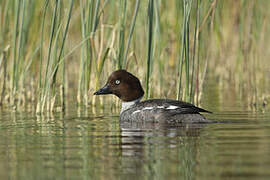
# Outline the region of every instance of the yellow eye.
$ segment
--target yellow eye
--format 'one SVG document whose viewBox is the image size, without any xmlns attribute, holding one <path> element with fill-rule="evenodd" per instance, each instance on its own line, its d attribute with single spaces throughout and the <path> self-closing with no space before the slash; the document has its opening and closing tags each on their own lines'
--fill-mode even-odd
<svg viewBox="0 0 270 180">
<path fill-rule="evenodd" d="M 120 80 L 116 80 L 115 83 L 117 85 L 121 84 L 120 83 Z"/>
</svg>

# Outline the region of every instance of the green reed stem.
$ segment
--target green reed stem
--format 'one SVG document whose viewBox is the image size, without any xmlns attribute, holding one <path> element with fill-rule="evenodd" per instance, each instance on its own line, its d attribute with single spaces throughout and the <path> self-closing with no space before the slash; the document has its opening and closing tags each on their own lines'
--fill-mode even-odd
<svg viewBox="0 0 270 180">
<path fill-rule="evenodd" d="M 58 6 L 58 0 L 56 0 L 55 3 L 53 15 L 51 25 L 50 39 L 49 41 L 48 54 L 45 73 L 43 87 L 42 99 L 43 97 L 42 107 L 41 111 L 43 112 L 45 105 L 46 98 L 48 98 L 50 97 L 47 97 L 47 93 L 49 93 L 49 89 L 50 85 L 48 75 L 49 67 L 51 58 L 51 54 L 53 43 L 53 38 L 55 33 L 56 25 L 57 14 Z"/>
<path fill-rule="evenodd" d="M 196 48 L 198 29 L 198 25 L 199 13 L 200 15 L 199 10 L 199 0 L 197 0 L 196 5 L 196 18 L 195 22 L 194 37 L 193 49 L 192 64 L 192 69 L 191 80 L 190 97 L 190 102 L 194 102 L 194 92 L 193 88 L 194 84 L 193 79 L 194 81 L 195 61 Z"/>
<path fill-rule="evenodd" d="M 198 39 L 198 46 L 197 57 L 197 61 L 196 76 L 196 96 L 197 94 L 196 99 L 196 104 L 200 103 L 199 102 L 199 80 L 200 64 L 200 51 L 201 43 L 200 38 L 201 40 L 201 34 L 199 30 L 200 28 L 198 30 L 198 35 L 197 33 Z M 198 22 L 200 22 L 200 11 L 199 13 Z"/>
<path fill-rule="evenodd" d="M 81 86 L 83 86 L 84 72 L 85 68 L 84 67 L 84 47 L 83 49 L 84 44 L 83 44 L 81 49 L 81 53 L 80 70 L 78 85 L 78 89 L 77 98 L 78 103 L 81 103 L 81 95 L 83 87 Z M 81 21 L 81 26 L 82 36 L 84 39 L 85 33 L 85 11 L 84 4 L 82 0 L 80 0 L 80 5 Z M 90 12 L 89 13 L 90 15 Z"/>
<path fill-rule="evenodd" d="M 124 65 L 123 63 L 123 59 L 125 43 L 125 29 L 126 13 L 126 7 L 127 1 L 125 0 L 120 0 L 120 4 L 119 17 L 119 36 L 118 43 L 119 49 L 117 57 L 118 57 L 118 69 L 122 69 Z"/>
<path fill-rule="evenodd" d="M 100 0 L 94 1 L 95 0 L 91 0 L 87 3 L 86 7 L 82 0 L 81 2 L 80 0 L 81 23 L 81 30 L 82 36 L 84 40 L 83 41 L 86 39 L 86 44 L 82 47 L 81 51 L 81 55 L 80 70 L 77 96 L 77 100 L 80 105 L 81 101 L 82 91 L 84 97 L 88 98 L 87 94 L 90 87 L 90 81 L 92 66 L 93 58 L 96 53 L 95 52 L 94 43 L 91 43 L 91 41 L 94 42 L 95 36 L 96 31 L 99 23 L 99 19 L 101 15 L 101 13 L 99 13 L 100 4 Z M 101 12 L 107 3 L 109 1 L 108 0 L 106 0 L 103 5 Z M 87 12 L 88 14 L 87 19 L 86 16 Z M 87 10 L 84 8 L 87 7 Z"/>
<path fill-rule="evenodd" d="M 48 77 L 49 66 L 51 57 L 51 52 L 53 44 L 53 40 L 55 32 L 56 26 L 57 13 L 58 5 L 58 0 L 56 0 L 54 11 L 51 24 L 51 28 L 50 39 L 49 44 L 48 55 L 47 59 L 46 68 L 44 82 L 44 87 L 48 86 L 47 85 Z"/>
<path fill-rule="evenodd" d="M 93 37 L 97 29 L 99 22 L 99 18 L 98 14 L 100 5 L 100 0 L 97 0 L 96 3 L 94 14 L 93 19 L 92 33 Z"/>
<path fill-rule="evenodd" d="M 146 98 L 149 98 L 149 84 L 151 64 L 152 54 L 152 43 L 153 27 L 153 18 L 154 4 L 153 0 L 149 0 L 148 3 L 148 46 L 147 67 L 146 85 Z"/>
<path fill-rule="evenodd" d="M 90 81 L 92 66 L 92 51 L 89 39 L 87 42 L 86 40 L 86 45 L 85 49 L 86 53 L 86 57 L 85 74 L 86 78 L 85 79 L 85 88 L 84 93 L 87 94 L 87 92 L 90 86 Z M 91 28 L 92 16 L 93 6 L 94 8 L 92 1 L 89 1 L 88 4 L 87 8 L 88 10 L 88 19 L 85 20 L 85 28 L 87 28 L 83 31 L 85 31 L 85 35 L 84 39 L 88 36 L 90 36 L 91 32 Z"/>
<path fill-rule="evenodd" d="M 97 18 L 99 21 L 100 17 L 104 13 L 104 10 L 106 6 L 109 1 L 109 0 L 105 0 L 101 8 L 99 13 L 99 11 L 98 18 Z M 96 29 L 98 25 L 98 23 L 97 24 Z M 100 22 L 98 21 L 98 22 Z"/>
<path fill-rule="evenodd" d="M 62 24 L 61 19 L 62 21 L 61 15 L 62 11 L 62 1 L 58 1 L 58 9 L 56 14 L 56 18 L 55 27 L 56 32 L 54 36 L 54 42 L 52 43 L 53 47 L 52 48 L 52 52 L 50 60 L 51 62 L 49 65 L 49 69 L 47 88 L 47 111 L 53 111 L 54 103 L 55 105 L 56 91 L 56 85 L 53 81 L 53 79 L 49 78 L 51 74 L 53 78 L 54 76 L 52 69 L 54 68 L 58 69 L 59 66 L 57 66 L 58 56 L 57 57 L 59 47 L 60 35 L 61 37 Z"/>
<path fill-rule="evenodd" d="M 65 29 L 63 40 L 60 53 L 58 61 L 58 64 L 61 60 L 62 54 L 64 47 L 66 39 L 69 26 L 71 18 L 73 8 L 74 0 L 71 0 L 69 11 L 67 23 Z M 62 86 L 61 90 L 62 94 L 61 92 L 62 106 L 62 110 L 64 110 L 65 106 L 65 100 L 64 102 L 65 92 L 65 62 L 63 62 L 62 69 Z M 58 67 L 57 64 L 56 67 Z"/>
<path fill-rule="evenodd" d="M 40 107 L 37 107 L 37 112 L 41 111 L 42 106 L 41 105 L 42 97 L 43 93 L 41 92 L 42 86 L 42 76 L 43 78 L 42 74 L 43 60 L 43 52 L 44 36 L 44 28 L 46 17 L 47 10 L 48 8 L 49 0 L 46 0 L 44 4 L 42 17 L 41 28 L 41 32 L 40 49 L 40 55 L 39 72 L 39 79 L 38 90 L 40 91 L 39 94 L 39 99 L 38 106 Z"/>
<path fill-rule="evenodd" d="M 134 13 L 132 20 L 132 21 L 129 34 L 128 41 L 126 48 L 126 49 L 125 55 L 123 61 L 123 65 L 126 65 L 128 53 L 130 45 L 131 40 L 135 26 L 137 16 L 139 8 L 140 2 L 140 0 L 137 0 L 136 3 Z"/>
<path fill-rule="evenodd" d="M 189 56 L 190 52 L 189 37 L 189 32 L 190 32 L 189 28 L 190 16 L 192 1 L 183 0 L 184 13 L 183 20 L 182 42 L 182 48 L 180 64 L 179 69 L 178 91 L 177 98 L 179 101 L 181 98 L 181 92 L 182 76 L 182 72 L 183 64 L 185 61 L 185 85 L 186 83 L 185 90 L 185 98 L 186 100 L 190 100 L 189 95 Z"/>
<path fill-rule="evenodd" d="M 21 64 L 22 64 L 21 59 L 21 54 L 23 43 L 22 41 L 24 28 L 25 12 L 25 0 L 22 0 L 22 6 L 23 4 L 21 15 L 21 20 L 19 29 L 18 46 L 18 54 L 17 61 L 16 76 L 15 74 L 16 80 L 16 86 L 18 86 L 19 76 L 19 72 Z"/>
<path fill-rule="evenodd" d="M 9 11 L 10 5 L 11 7 L 11 2 L 12 2 L 11 0 L 7 0 L 5 4 L 5 6 L 1 6 L 5 9 L 0 9 L 2 13 L 3 12 L 4 12 L 2 17 L 0 17 L 2 20 L 2 21 L 0 20 L 1 27 L 0 28 L 0 44 L 1 42 L 0 48 L 1 46 L 3 47 L 7 46 L 6 39 L 7 39 L 6 37 L 6 33 L 9 31 L 8 22 L 10 22 L 10 17 L 8 13 Z"/>
<path fill-rule="evenodd" d="M 155 39 L 157 42 L 153 43 L 157 45 L 157 50 L 156 61 L 158 62 L 158 66 L 159 74 L 158 72 L 160 86 L 159 87 L 160 89 L 163 83 L 162 81 L 163 81 L 162 74 L 163 76 L 163 65 L 164 67 L 163 60 L 162 62 L 160 55 L 161 57 L 161 34 L 160 29 L 161 29 L 160 8 L 160 1 L 158 0 L 156 0 L 154 5 L 155 7 L 155 19 L 156 23 L 155 30 Z"/>
<path fill-rule="evenodd" d="M 184 6 L 184 12 L 182 28 L 182 42 L 181 57 L 179 61 L 180 61 L 179 63 L 178 82 L 178 87 L 177 94 L 177 98 L 179 101 L 182 97 L 181 98 L 181 93 L 182 77 L 183 65 L 184 59 L 185 47 L 186 25 L 186 17 L 185 19 L 186 10 L 185 3 Z"/>
<path fill-rule="evenodd" d="M 0 106 L 3 104 L 5 92 L 6 87 L 6 83 L 7 69 L 7 65 L 6 52 L 4 51 L 3 50 L 2 61 L 0 64 L 3 63 L 3 81 L 1 94 L 0 101 Z M 1 67 L 0 65 L 0 69 L 1 71 Z"/>
<path fill-rule="evenodd" d="M 192 1 L 188 1 L 186 0 L 185 5 L 186 3 L 187 8 L 187 12 L 186 19 L 187 17 L 186 26 L 186 46 L 185 51 L 186 49 L 185 55 L 186 59 L 185 60 L 185 70 L 186 74 L 185 79 L 186 77 L 185 83 L 186 81 L 185 99 L 186 101 L 190 101 L 189 92 L 189 85 L 190 87 L 189 80 L 190 79 L 189 76 L 190 60 L 189 56 L 190 52 L 190 40 L 189 36 L 190 32 L 190 14 L 192 6 Z"/>
<path fill-rule="evenodd" d="M 98 72 L 98 76 L 100 77 L 102 71 L 104 66 L 105 61 L 107 58 L 108 54 L 110 50 L 110 48 L 107 48 L 101 60 L 100 67 L 99 65 Z"/>
<path fill-rule="evenodd" d="M 20 4 L 21 1 L 15 1 L 14 4 L 15 7 L 14 8 L 15 13 L 14 20 L 14 24 L 13 41 L 13 65 L 12 82 L 12 86 L 13 94 L 12 96 L 14 97 L 15 90 L 16 92 L 17 90 L 16 77 L 17 67 L 18 69 L 17 64 L 17 55 L 16 57 L 17 51 L 16 52 L 17 48 L 17 35 L 19 20 Z M 13 104 L 16 102 L 12 102 Z"/>
<path fill-rule="evenodd" d="M 74 0 L 71 0 L 69 11 L 68 16 L 67 22 L 65 28 L 62 42 L 59 55 L 58 58 L 57 63 L 59 63 L 63 53 L 65 43 L 66 39 L 69 26 L 71 18 L 72 11 L 73 7 L 73 4 Z M 52 83 L 55 84 L 56 81 L 56 77 L 58 69 L 58 67 L 60 66 L 56 65 L 56 70 L 57 71 L 53 72 L 53 79 Z M 65 63 L 63 61 L 63 67 Z"/>
</svg>

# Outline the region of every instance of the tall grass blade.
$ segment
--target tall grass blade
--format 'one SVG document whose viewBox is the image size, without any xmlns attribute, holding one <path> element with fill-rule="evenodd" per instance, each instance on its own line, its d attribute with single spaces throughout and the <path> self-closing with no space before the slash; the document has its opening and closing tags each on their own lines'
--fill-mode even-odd
<svg viewBox="0 0 270 180">
<path fill-rule="evenodd" d="M 94 14 L 93 19 L 92 34 L 93 38 L 94 36 L 96 31 L 99 23 L 99 18 L 98 14 L 100 5 L 100 0 L 97 0 L 96 3 Z"/>
<path fill-rule="evenodd" d="M 18 68 L 17 65 L 17 34 L 19 22 L 20 6 L 21 1 L 15 1 L 14 4 L 14 10 L 15 14 L 14 19 L 14 23 L 13 40 L 13 63 L 12 80 L 12 89 L 11 102 L 14 106 L 15 104 L 15 94 L 17 90 L 16 76 L 17 68 Z"/>
<path fill-rule="evenodd" d="M 189 76 L 190 60 L 189 56 L 190 52 L 190 46 L 189 44 L 190 40 L 189 36 L 190 32 L 190 14 L 192 6 L 192 1 L 188 0 L 186 0 L 185 3 L 187 7 L 187 12 L 186 19 L 187 17 L 186 26 L 186 44 L 185 51 L 186 49 L 185 56 L 185 73 L 186 71 L 185 80 L 186 84 L 185 91 L 185 99 L 186 101 L 190 101 L 189 92 L 190 81 L 188 80 L 190 79 Z"/>
<path fill-rule="evenodd" d="M 57 16 L 58 4 L 59 4 L 58 0 L 56 0 L 55 3 L 52 19 L 51 26 L 50 38 L 49 43 L 46 67 L 45 72 L 43 87 L 42 94 L 42 101 L 41 112 L 43 112 L 45 107 L 46 99 L 48 99 L 50 98 L 48 94 L 46 93 L 49 93 L 50 82 L 47 81 L 49 81 L 49 77 L 48 75 L 50 63 L 52 63 L 51 60 L 52 59 L 51 54 L 53 43 L 54 33 L 55 35 L 56 23 Z"/>
<path fill-rule="evenodd" d="M 122 69 L 124 65 L 123 63 L 123 59 L 125 43 L 125 29 L 126 13 L 126 7 L 127 1 L 125 0 L 120 0 L 120 4 L 119 17 L 119 35 L 118 44 L 119 48 L 117 57 L 118 59 L 118 69 Z"/>
<path fill-rule="evenodd" d="M 61 45 L 60 52 L 58 58 L 57 63 L 59 63 L 63 53 L 65 43 L 66 39 L 69 26 L 71 18 L 72 11 L 73 7 L 74 0 L 71 0 L 70 6 L 69 10 L 68 17 L 64 32 L 63 39 Z M 56 81 L 56 77 L 58 69 L 58 67 L 60 66 L 56 65 L 56 71 L 53 72 L 53 80 L 52 84 L 55 84 Z M 63 65 L 64 67 L 64 63 L 63 61 Z"/>
<path fill-rule="evenodd" d="M 128 53 L 130 45 L 131 40 L 135 26 L 137 16 L 140 4 L 140 0 L 137 0 L 136 3 L 133 17 L 130 29 L 128 40 L 127 44 L 124 58 L 123 63 L 123 65 L 126 65 Z"/>
<path fill-rule="evenodd" d="M 23 29 L 24 25 L 25 7 L 25 0 L 22 0 L 22 8 L 20 24 L 19 30 L 18 43 L 18 51 L 17 62 L 16 60 L 17 64 L 16 66 L 17 66 L 15 73 L 15 80 L 16 78 L 15 83 L 17 88 L 16 89 L 18 88 L 19 75 L 20 67 L 22 63 L 21 62 L 21 53 L 23 44 L 22 43 L 23 34 L 24 28 Z"/>
<path fill-rule="evenodd" d="M 198 34 L 198 27 L 199 11 L 199 0 L 197 0 L 196 3 L 196 18 L 195 22 L 194 37 L 193 47 L 192 64 L 192 68 L 191 79 L 190 96 L 190 102 L 194 102 L 194 82 L 193 82 L 194 80 L 195 62 L 196 46 Z"/>
<path fill-rule="evenodd" d="M 0 71 L 1 69 L 1 65 L 3 65 L 3 77 L 2 75 L 3 80 L 1 81 L 3 81 L 1 94 L 0 101 L 0 107 L 3 103 L 5 94 L 6 86 L 7 69 L 7 65 L 6 52 L 9 48 L 8 46 L 3 52 L 2 54 L 2 58 L 0 64 Z"/>
<path fill-rule="evenodd" d="M 183 8 L 184 12 L 182 28 L 182 41 L 181 46 L 182 44 L 181 52 L 181 56 L 179 60 L 179 65 L 178 70 L 179 68 L 178 77 L 178 86 L 177 95 L 177 99 L 180 100 L 182 99 L 181 95 L 182 79 L 183 64 L 184 60 L 185 50 L 185 44 L 186 40 L 185 42 L 186 36 L 186 16 L 185 18 L 186 10 L 185 1 L 183 0 Z"/>
<path fill-rule="evenodd" d="M 182 46 L 181 57 L 180 61 L 179 72 L 178 77 L 179 75 L 178 84 L 178 90 L 177 99 L 180 100 L 181 98 L 181 91 L 182 77 L 183 63 L 185 63 L 185 99 L 186 101 L 190 101 L 189 95 L 189 85 L 190 87 L 189 80 L 189 71 L 190 65 L 189 67 L 190 61 L 189 55 L 190 53 L 189 36 L 190 32 L 189 28 L 190 24 L 190 14 L 192 6 L 192 1 L 187 0 L 183 0 L 184 13 L 183 18 L 183 22 L 182 41 Z"/>
<path fill-rule="evenodd" d="M 159 91 L 161 91 L 161 89 L 163 82 L 163 75 L 164 63 L 161 59 L 161 25 L 160 8 L 160 1 L 158 0 L 156 0 L 154 5 L 155 7 L 154 12 L 155 10 L 155 23 L 156 21 L 155 28 L 155 40 L 154 44 L 158 47 L 157 48 L 156 62 L 158 62 L 158 67 L 159 87 Z M 160 95 L 160 92 L 159 93 Z"/>
<path fill-rule="evenodd" d="M 149 0 L 148 3 L 148 44 L 147 61 L 147 67 L 146 84 L 146 98 L 149 98 L 149 84 L 151 64 L 152 54 L 152 44 L 153 28 L 153 13 L 154 9 L 153 5 L 154 1 L 153 0 Z"/>
<path fill-rule="evenodd" d="M 41 112 L 42 107 L 41 104 L 42 98 L 44 91 L 44 89 L 42 89 L 42 75 L 43 59 L 43 52 L 44 36 L 44 29 L 46 17 L 47 10 L 48 8 L 49 0 L 46 0 L 44 4 L 42 16 L 41 28 L 40 41 L 40 54 L 39 71 L 39 82 L 38 86 L 39 94 L 39 98 L 36 111 L 37 113 Z"/>
</svg>

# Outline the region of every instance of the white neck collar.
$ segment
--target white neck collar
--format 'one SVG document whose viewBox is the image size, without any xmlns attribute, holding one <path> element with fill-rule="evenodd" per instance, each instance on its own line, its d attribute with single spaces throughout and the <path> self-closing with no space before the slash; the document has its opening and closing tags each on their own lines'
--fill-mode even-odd
<svg viewBox="0 0 270 180">
<path fill-rule="evenodd" d="M 120 114 L 124 111 L 128 109 L 133 105 L 139 102 L 141 102 L 139 101 L 143 98 L 141 97 L 137 99 L 132 101 L 124 102 L 123 100 L 122 104 L 121 113 Z"/>
</svg>

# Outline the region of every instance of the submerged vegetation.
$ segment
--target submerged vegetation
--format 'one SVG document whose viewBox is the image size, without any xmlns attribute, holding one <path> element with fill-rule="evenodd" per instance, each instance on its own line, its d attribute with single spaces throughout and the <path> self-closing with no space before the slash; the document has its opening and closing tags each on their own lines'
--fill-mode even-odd
<svg viewBox="0 0 270 180">
<path fill-rule="evenodd" d="M 92 96 L 93 92 L 103 84 L 109 74 L 114 70 L 121 68 L 127 69 L 138 76 L 143 82 L 147 97 L 165 97 L 181 99 L 192 102 L 199 103 L 206 77 L 213 77 L 228 97 L 231 92 L 240 94 L 242 99 L 248 104 L 260 105 L 266 103 L 269 96 L 270 81 L 269 60 L 270 55 L 269 28 L 268 17 L 270 17 L 268 0 L 262 0 L 258 2 L 245 0 L 241 1 L 230 0 L 226 1 L 211 0 L 203 1 L 199 0 L 163 1 L 159 0 L 135 1 L 120 0 L 116 1 L 102 0 L 83 0 L 75 1 L 47 0 L 43 1 L 31 0 L 8 0 L 0 2 L 0 105 L 6 105 L 15 108 L 28 105 L 34 106 L 37 112 L 50 111 L 54 109 L 64 110 L 67 100 L 77 101 L 78 105 L 87 105 L 101 103 L 104 97 L 98 97 Z"/>
</svg>

